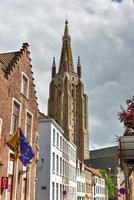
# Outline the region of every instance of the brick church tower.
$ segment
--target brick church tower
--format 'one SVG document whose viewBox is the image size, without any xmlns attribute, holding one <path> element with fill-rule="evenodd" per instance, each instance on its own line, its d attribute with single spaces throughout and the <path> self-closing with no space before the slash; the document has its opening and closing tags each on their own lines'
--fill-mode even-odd
<svg viewBox="0 0 134 200">
<path fill-rule="evenodd" d="M 88 98 L 86 94 L 84 94 L 84 86 L 81 80 L 81 70 L 80 57 L 78 57 L 77 72 L 74 71 L 73 59 L 72 55 L 71 44 L 71 38 L 69 34 L 68 21 L 65 21 L 65 26 L 62 46 L 60 62 L 58 72 L 56 70 L 55 58 L 53 58 L 52 71 L 52 79 L 49 87 L 48 112 L 48 116 L 55 119 L 57 123 L 61 126 L 67 139 L 71 141 L 76 144 L 77 148 L 77 156 L 80 160 L 89 159 L 89 145 L 88 122 Z"/>
</svg>

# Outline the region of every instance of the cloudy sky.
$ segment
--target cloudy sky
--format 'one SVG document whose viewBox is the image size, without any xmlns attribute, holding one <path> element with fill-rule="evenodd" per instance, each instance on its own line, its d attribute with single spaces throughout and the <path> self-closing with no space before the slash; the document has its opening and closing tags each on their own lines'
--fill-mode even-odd
<svg viewBox="0 0 134 200">
<path fill-rule="evenodd" d="M 16 50 L 20 49 L 23 42 L 28 42 L 30 45 L 31 56 L 36 87 L 39 106 L 41 111 L 47 113 L 48 88 L 51 76 L 51 70 L 52 58 L 56 56 L 56 63 L 58 68 L 61 48 L 61 38 L 63 34 L 64 26 L 64 22 L 67 16 L 69 22 L 69 26 L 72 42 L 73 57 L 75 66 L 77 62 L 77 56 L 81 56 L 82 72 L 82 79 L 85 85 L 85 92 L 89 98 L 89 120 L 90 144 L 92 149 L 111 145 L 115 145 L 115 135 L 121 135 L 123 132 L 123 126 L 119 121 L 117 115 L 118 111 L 120 111 L 120 105 L 124 105 L 126 99 L 134 95 L 134 38 L 134 7 L 133 0 L 116 1 L 106 0 L 29 0 L 0 0 L 0 52 L 16 51 Z"/>
</svg>

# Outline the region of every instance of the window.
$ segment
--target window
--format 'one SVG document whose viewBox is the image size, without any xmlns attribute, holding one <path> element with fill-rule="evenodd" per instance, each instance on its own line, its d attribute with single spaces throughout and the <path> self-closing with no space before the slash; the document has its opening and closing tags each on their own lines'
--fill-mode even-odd
<svg viewBox="0 0 134 200">
<path fill-rule="evenodd" d="M 29 83 L 29 80 L 27 76 L 23 73 L 22 74 L 22 85 L 21 92 L 27 99 L 28 97 Z"/>
<path fill-rule="evenodd" d="M 64 158 L 62 164 L 63 176 L 65 176 L 65 172 L 64 163 Z"/>
<path fill-rule="evenodd" d="M 52 170 L 55 174 L 55 153 L 53 153 L 52 162 Z"/>
<path fill-rule="evenodd" d="M 63 198 L 62 185 L 61 183 L 60 185 L 60 200 L 64 199 Z"/>
<path fill-rule="evenodd" d="M 53 145 L 55 145 L 55 129 L 53 129 Z"/>
<path fill-rule="evenodd" d="M 56 183 L 56 200 L 60 199 L 59 198 L 58 191 L 58 183 Z"/>
<path fill-rule="evenodd" d="M 60 136 L 60 150 L 62 150 L 62 136 Z"/>
<path fill-rule="evenodd" d="M 2 128 L 2 119 L 0 117 L 0 136 L 1 138 Z"/>
<path fill-rule="evenodd" d="M 7 200 L 8 200 L 12 199 L 13 185 L 14 171 L 14 155 L 10 154 L 10 159 L 8 163 L 8 185 L 7 196 Z"/>
<path fill-rule="evenodd" d="M 31 142 L 31 138 L 32 128 L 32 114 L 30 114 L 27 110 L 26 123 L 26 132 L 28 141 Z"/>
<path fill-rule="evenodd" d="M 65 150 L 65 143 L 63 138 L 63 153 Z"/>
<path fill-rule="evenodd" d="M 60 156 L 60 175 L 62 175 L 62 158 Z"/>
<path fill-rule="evenodd" d="M 58 175 L 59 171 L 59 156 L 57 154 L 56 159 L 56 172 Z"/>
<path fill-rule="evenodd" d="M 20 105 L 15 99 L 13 102 L 13 107 L 12 120 L 12 133 L 14 133 L 19 126 L 19 122 L 20 110 Z"/>
<path fill-rule="evenodd" d="M 55 184 L 56 183 L 52 182 L 52 200 L 55 200 Z"/>
<path fill-rule="evenodd" d="M 59 147 L 59 133 L 57 131 L 57 147 Z"/>
</svg>

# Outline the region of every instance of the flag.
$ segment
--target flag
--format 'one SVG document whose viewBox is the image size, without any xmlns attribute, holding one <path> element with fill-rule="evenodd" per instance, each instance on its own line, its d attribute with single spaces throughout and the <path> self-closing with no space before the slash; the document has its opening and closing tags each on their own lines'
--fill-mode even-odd
<svg viewBox="0 0 134 200">
<path fill-rule="evenodd" d="M 28 141 L 21 130 L 20 128 L 20 156 L 19 158 L 24 166 L 26 166 L 35 155 L 34 151 L 33 150 Z"/>
<path fill-rule="evenodd" d="M 25 167 L 35 155 L 34 151 L 33 150 L 28 141 L 24 135 L 21 129 L 19 127 L 17 130 L 6 143 L 10 149 L 14 152 L 15 152 L 15 156 L 20 159 L 20 160 Z"/>
<path fill-rule="evenodd" d="M 19 144 L 20 132 L 19 128 L 18 128 L 8 141 L 6 143 L 10 149 L 14 152 L 16 152 L 18 149 Z"/>
</svg>

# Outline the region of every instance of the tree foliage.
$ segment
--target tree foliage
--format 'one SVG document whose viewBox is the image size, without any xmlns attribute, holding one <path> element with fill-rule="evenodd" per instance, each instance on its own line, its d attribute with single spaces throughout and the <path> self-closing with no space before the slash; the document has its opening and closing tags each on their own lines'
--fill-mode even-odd
<svg viewBox="0 0 134 200">
<path fill-rule="evenodd" d="M 121 109 L 122 111 L 118 113 L 119 118 L 120 122 L 123 122 L 125 127 L 128 127 L 134 129 L 134 95 L 132 98 L 127 100 L 126 102 L 127 106 L 127 108 L 125 111 L 124 107 L 121 107 Z"/>
<path fill-rule="evenodd" d="M 115 186 L 112 178 L 110 177 L 108 177 L 107 180 L 108 194 L 108 195 L 110 199 L 114 198 L 115 188 Z"/>
<path fill-rule="evenodd" d="M 115 187 L 114 182 L 112 178 L 113 177 L 108 176 L 108 175 L 104 169 L 99 169 L 99 171 L 102 177 L 105 179 L 107 188 L 108 188 L 108 195 L 109 199 L 113 199 L 114 197 L 115 191 Z"/>
</svg>

